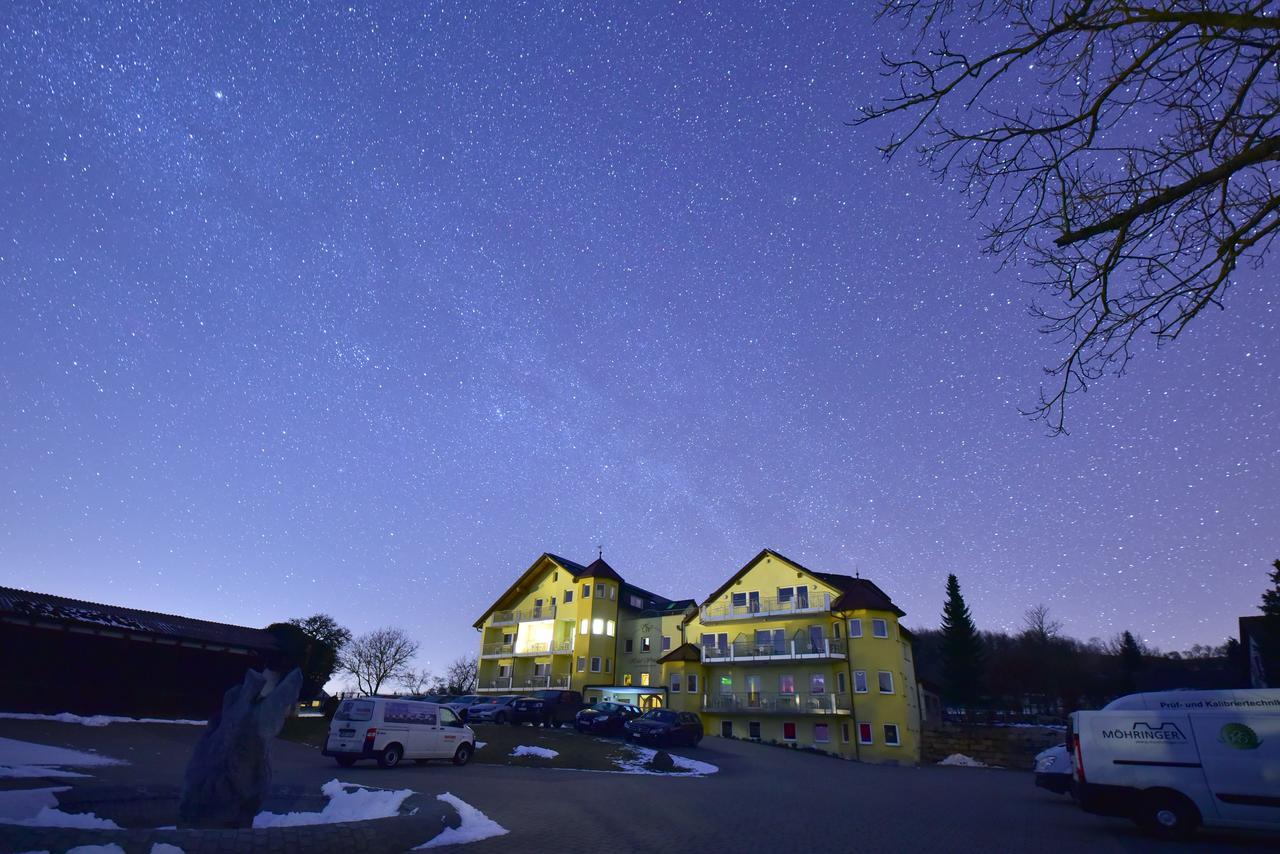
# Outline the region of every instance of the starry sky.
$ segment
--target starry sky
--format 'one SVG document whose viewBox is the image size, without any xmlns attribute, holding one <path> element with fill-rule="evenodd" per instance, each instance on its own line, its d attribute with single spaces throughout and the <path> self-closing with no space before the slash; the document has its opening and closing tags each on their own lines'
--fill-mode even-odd
<svg viewBox="0 0 1280 854">
<path fill-rule="evenodd" d="M 857 109 L 887 93 L 877 56 L 915 43 L 897 24 L 875 23 L 868 4 L 280 3 L 13 2 L 0 15 L 0 584 L 251 626 L 325 610 L 356 632 L 398 624 L 424 643 L 420 663 L 436 668 L 479 643 L 470 623 L 544 550 L 587 563 L 597 550 L 629 580 L 670 597 L 703 597 L 765 546 L 821 571 L 859 573 L 883 586 L 918 628 L 938 625 L 946 573 L 956 572 L 980 628 L 1017 628 L 1024 609 L 1041 602 L 1080 639 L 1129 629 L 1166 650 L 1223 641 L 1255 606 L 1280 543 L 1280 311 L 1266 270 L 1242 272 L 1222 312 L 1211 311 L 1172 348 L 1143 347 L 1129 373 L 1072 400 L 1066 437 L 1022 416 L 1059 351 L 1026 313 L 1036 291 L 980 253 L 980 229 L 961 197 L 905 157 L 886 163 L 877 152 L 892 126 L 849 127 Z"/>
</svg>

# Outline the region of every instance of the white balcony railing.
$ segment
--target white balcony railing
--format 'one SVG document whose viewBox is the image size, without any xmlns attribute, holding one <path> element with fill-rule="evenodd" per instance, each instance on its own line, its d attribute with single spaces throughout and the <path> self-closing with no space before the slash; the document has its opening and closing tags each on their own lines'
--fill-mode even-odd
<svg viewBox="0 0 1280 854">
<path fill-rule="evenodd" d="M 505 677 L 498 677 L 486 680 L 481 680 L 477 690 L 480 692 L 499 691 L 511 691 L 513 679 L 509 676 Z"/>
<path fill-rule="evenodd" d="M 718 604 L 701 607 L 701 618 L 704 623 L 708 622 L 790 616 L 796 614 L 826 612 L 831 610 L 831 596 L 828 592 L 801 597 L 794 594 L 789 598 L 767 597 L 754 600 L 750 599 L 744 604 Z"/>
<path fill-rule="evenodd" d="M 537 621 L 556 618 L 556 606 L 552 605 L 543 606 L 520 610 L 494 611 L 490 618 L 489 624 L 494 626 L 515 624 L 521 622 Z"/>
<path fill-rule="evenodd" d="M 820 638 L 803 637 L 779 643 L 739 641 L 721 646 L 709 645 L 702 647 L 703 662 L 761 661 L 807 659 L 844 659 L 846 650 L 845 641 L 841 638 L 824 637 Z"/>
<path fill-rule="evenodd" d="M 704 695 L 702 699 L 702 710 L 710 712 L 744 712 L 778 714 L 825 715 L 850 713 L 849 695 L 845 693 L 776 693 L 738 692 Z"/>
</svg>

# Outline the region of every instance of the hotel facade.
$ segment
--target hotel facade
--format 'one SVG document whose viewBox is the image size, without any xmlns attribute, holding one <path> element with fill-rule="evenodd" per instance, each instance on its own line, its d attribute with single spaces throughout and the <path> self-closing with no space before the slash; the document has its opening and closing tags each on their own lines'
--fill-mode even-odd
<svg viewBox="0 0 1280 854">
<path fill-rule="evenodd" d="M 813 571 L 766 548 L 703 600 L 669 599 L 629 583 L 601 558 L 585 566 L 550 553 L 542 554 L 474 624 L 480 632 L 479 691 L 483 693 L 522 693 L 543 688 L 580 690 L 587 702 L 614 700 L 648 708 L 661 706 L 700 714 L 706 733 L 817 749 L 851 759 L 915 765 L 920 759 L 920 715 L 910 632 L 898 623 L 903 613 L 880 588 L 865 578 Z"/>
</svg>

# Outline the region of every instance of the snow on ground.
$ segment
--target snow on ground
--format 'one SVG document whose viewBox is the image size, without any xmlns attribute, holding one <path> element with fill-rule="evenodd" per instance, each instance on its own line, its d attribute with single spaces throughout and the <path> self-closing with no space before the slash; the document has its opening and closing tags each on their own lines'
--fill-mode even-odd
<svg viewBox="0 0 1280 854">
<path fill-rule="evenodd" d="M 81 751 L 0 737 L 0 778 L 83 778 L 87 775 L 61 769 L 55 766 L 98 766 L 128 764 L 121 760 Z"/>
<path fill-rule="evenodd" d="M 70 713 L 51 714 L 43 714 L 0 712 L 0 719 L 52 721 L 95 727 L 100 727 L 115 723 L 176 724 L 206 726 L 208 721 L 201 720 L 145 718 L 135 718 L 100 715 L 83 716 Z"/>
<path fill-rule="evenodd" d="M 461 821 L 460 827 L 454 828 L 447 828 L 434 838 L 419 846 L 415 850 L 472 842 L 507 834 L 508 830 L 489 818 L 484 813 L 449 792 L 437 795 L 437 800 L 450 804 L 458 811 Z"/>
<path fill-rule="evenodd" d="M 697 760 L 668 753 L 678 771 L 666 772 L 654 771 L 645 767 L 656 755 L 656 750 L 635 745 L 623 745 L 635 754 L 633 759 L 614 759 L 615 764 L 626 773 L 668 776 L 705 776 L 719 772 L 718 766 Z"/>
<path fill-rule="evenodd" d="M 511 757 L 528 756 L 532 756 L 549 759 L 557 757 L 559 755 L 558 751 L 535 746 L 524 746 L 522 745 L 515 748 L 510 755 Z"/>
<path fill-rule="evenodd" d="M 69 849 L 65 854 L 128 854 L 120 846 L 113 844 L 108 844 L 104 845 L 87 845 L 79 846 Z M 152 852 L 156 851 L 153 846 Z"/>
<path fill-rule="evenodd" d="M 487 746 L 487 742 L 476 741 L 474 746 L 477 750 Z"/>
<path fill-rule="evenodd" d="M 88 778 L 92 775 L 83 774 L 53 767 L 41 766 L 19 766 L 0 765 L 0 778 Z"/>
<path fill-rule="evenodd" d="M 253 828 L 325 824 L 386 818 L 398 815 L 401 804 L 415 792 L 409 789 L 397 790 L 373 789 L 333 779 L 320 788 L 329 801 L 321 812 L 300 812 L 281 814 L 263 812 L 254 817 Z"/>
<path fill-rule="evenodd" d="M 47 788 L 0 791 L 0 823 L 27 826 L 50 827 L 67 827 L 101 829 L 120 829 L 116 823 L 108 819 L 102 819 L 91 813 L 75 814 L 62 812 L 58 807 L 56 792 L 67 791 L 69 787 Z"/>
<path fill-rule="evenodd" d="M 959 753 L 955 753 L 938 762 L 937 765 L 944 766 L 979 767 L 991 767 L 980 761 Z"/>
</svg>

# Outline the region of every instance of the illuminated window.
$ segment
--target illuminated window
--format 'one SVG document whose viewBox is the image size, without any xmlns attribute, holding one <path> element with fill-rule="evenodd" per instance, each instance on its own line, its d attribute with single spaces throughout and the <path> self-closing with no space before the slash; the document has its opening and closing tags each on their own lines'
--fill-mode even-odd
<svg viewBox="0 0 1280 854">
<path fill-rule="evenodd" d="M 606 624 L 606 634 L 611 637 L 615 636 L 615 621 L 609 620 Z"/>
<path fill-rule="evenodd" d="M 873 743 L 872 732 L 872 726 L 868 723 L 858 723 L 859 743 L 868 745 Z"/>
<path fill-rule="evenodd" d="M 650 651 L 651 645 L 650 638 L 646 637 L 641 637 L 641 651 L 647 652 Z"/>
<path fill-rule="evenodd" d="M 829 729 L 829 725 L 825 723 L 814 724 L 814 739 L 815 743 L 828 743 L 830 740 Z"/>
<path fill-rule="evenodd" d="M 590 668 L 591 672 L 596 673 L 601 672 L 601 657 L 591 657 L 590 664 Z"/>
<path fill-rule="evenodd" d="M 633 677 L 629 673 L 623 675 L 623 686 L 631 686 Z"/>
<path fill-rule="evenodd" d="M 860 638 L 863 636 L 862 619 L 855 618 L 848 621 L 848 635 L 850 639 Z"/>
<path fill-rule="evenodd" d="M 854 672 L 854 689 L 856 693 L 868 693 L 868 688 L 867 675 L 866 671 L 859 670 Z"/>
<path fill-rule="evenodd" d="M 585 672 L 586 666 L 586 658 L 580 655 L 577 659 L 577 672 Z"/>
<path fill-rule="evenodd" d="M 689 693 L 696 693 L 697 691 L 698 678 L 696 674 L 690 673 L 687 678 L 687 684 L 686 691 Z"/>
<path fill-rule="evenodd" d="M 671 673 L 670 680 L 670 690 L 674 693 L 681 691 L 681 683 L 682 681 L 680 672 Z"/>
<path fill-rule="evenodd" d="M 641 686 L 650 686 L 650 675 L 648 672 L 640 673 L 640 682 Z"/>
<path fill-rule="evenodd" d="M 821 694 L 825 693 L 825 674 L 811 674 L 810 692 L 814 694 Z"/>
<path fill-rule="evenodd" d="M 873 636 L 877 638 L 887 638 L 888 636 L 887 620 L 877 618 L 872 620 L 873 626 Z"/>
<path fill-rule="evenodd" d="M 795 722 L 783 722 L 783 740 L 789 742 L 795 742 L 797 738 L 797 728 Z"/>
<path fill-rule="evenodd" d="M 891 672 L 885 671 L 878 671 L 878 684 L 879 692 L 883 694 L 890 694 L 894 693 L 893 676 Z"/>
<path fill-rule="evenodd" d="M 898 726 L 894 724 L 884 724 L 884 737 L 886 745 L 895 746 L 900 746 L 900 742 Z"/>
<path fill-rule="evenodd" d="M 590 624 L 588 618 L 582 618 L 580 625 L 580 633 L 585 635 L 589 633 L 589 628 Z"/>
<path fill-rule="evenodd" d="M 794 694 L 796 690 L 794 675 L 788 674 L 783 674 L 779 676 L 779 692 L 783 694 Z"/>
<path fill-rule="evenodd" d="M 597 635 L 604 635 L 604 625 L 605 621 L 601 618 L 596 618 L 592 620 L 592 634 Z"/>
</svg>

